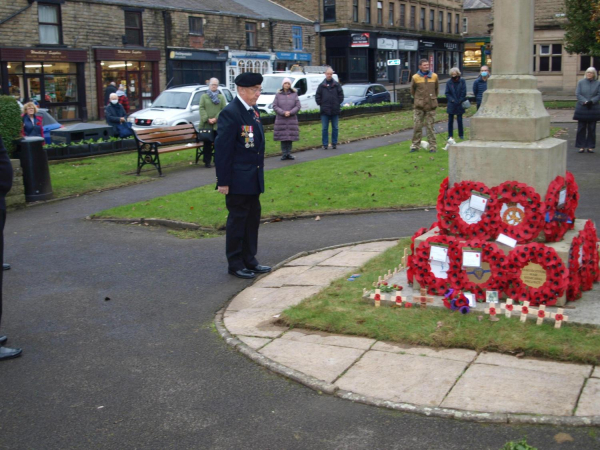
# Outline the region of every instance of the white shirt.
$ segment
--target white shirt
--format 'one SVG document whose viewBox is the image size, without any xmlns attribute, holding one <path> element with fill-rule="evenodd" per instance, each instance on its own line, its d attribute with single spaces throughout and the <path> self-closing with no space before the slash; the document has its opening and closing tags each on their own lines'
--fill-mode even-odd
<svg viewBox="0 0 600 450">
<path fill-rule="evenodd" d="M 237 97 L 243 105 L 247 111 L 253 112 L 254 114 L 254 108 L 250 106 L 243 100 L 239 94 L 238 93 Z"/>
</svg>

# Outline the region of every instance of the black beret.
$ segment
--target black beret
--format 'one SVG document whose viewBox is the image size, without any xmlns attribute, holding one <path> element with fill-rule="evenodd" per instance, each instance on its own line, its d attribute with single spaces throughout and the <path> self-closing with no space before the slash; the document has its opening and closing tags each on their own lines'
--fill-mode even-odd
<svg viewBox="0 0 600 450">
<path fill-rule="evenodd" d="M 262 84 L 263 80 L 263 76 L 260 73 L 246 72 L 237 76 L 234 81 L 237 86 L 244 87 L 250 87 Z"/>
</svg>

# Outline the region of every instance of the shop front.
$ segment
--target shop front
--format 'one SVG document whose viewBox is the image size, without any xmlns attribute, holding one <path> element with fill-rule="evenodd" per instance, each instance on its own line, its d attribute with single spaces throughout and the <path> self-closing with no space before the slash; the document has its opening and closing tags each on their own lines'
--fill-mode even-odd
<svg viewBox="0 0 600 450">
<path fill-rule="evenodd" d="M 23 103 L 31 101 L 43 108 L 47 108 L 50 114 L 59 121 L 80 120 L 87 119 L 85 84 L 85 63 L 87 59 L 87 50 L 32 48 L 0 48 L 0 92 L 5 95 L 10 95 Z"/>
<path fill-rule="evenodd" d="M 170 49 L 168 53 L 167 68 L 167 87 L 195 84 L 206 84 L 209 79 L 215 77 L 223 84 L 226 82 L 226 64 L 228 57 L 227 51 L 194 50 L 177 49 Z"/>
<path fill-rule="evenodd" d="M 117 85 L 122 84 L 126 87 L 126 94 L 129 100 L 130 108 L 129 113 L 149 107 L 151 102 L 160 94 L 158 64 L 160 60 L 160 51 L 155 49 L 94 48 L 94 55 L 96 70 L 96 76 L 98 116 L 104 118 L 104 92 L 109 83 L 113 80 Z"/>
<path fill-rule="evenodd" d="M 462 72 L 462 67 L 464 48 L 464 41 L 431 38 L 427 37 L 419 40 L 419 59 L 427 59 L 430 64 L 430 69 L 440 75 L 449 76 L 450 69 L 457 66 Z"/>
<path fill-rule="evenodd" d="M 311 66 L 312 55 L 310 53 L 298 52 L 276 52 L 275 69 L 276 72 L 288 71 L 293 66 Z"/>
<path fill-rule="evenodd" d="M 326 40 L 327 64 L 331 66 L 338 76 L 342 83 L 362 83 L 371 81 L 375 82 L 377 75 L 376 67 L 377 39 L 373 33 L 360 32 L 356 33 L 346 33 L 338 35 L 327 36 Z"/>
<path fill-rule="evenodd" d="M 377 82 L 388 82 L 387 61 L 398 59 L 398 40 L 394 38 L 380 38 L 377 39 L 377 55 L 376 59 L 377 77 Z"/>
<path fill-rule="evenodd" d="M 490 37 L 488 35 L 483 37 L 478 37 L 466 38 L 465 43 L 465 48 L 463 62 L 464 69 L 478 71 L 482 65 L 487 65 L 491 67 Z"/>
<path fill-rule="evenodd" d="M 235 83 L 234 81 L 237 75 L 247 72 L 252 72 L 264 74 L 272 73 L 273 69 L 273 65 L 272 63 L 276 57 L 275 53 L 263 52 L 241 51 L 229 51 L 229 63 L 227 77 L 227 84 L 232 92 L 235 92 Z"/>
</svg>

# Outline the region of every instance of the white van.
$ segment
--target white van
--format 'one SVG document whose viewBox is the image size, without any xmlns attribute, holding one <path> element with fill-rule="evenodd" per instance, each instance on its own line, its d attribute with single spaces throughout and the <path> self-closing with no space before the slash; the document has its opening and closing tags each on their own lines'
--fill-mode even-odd
<svg viewBox="0 0 600 450">
<path fill-rule="evenodd" d="M 301 109 L 305 111 L 318 108 L 315 98 L 317 89 L 319 85 L 325 78 L 325 74 L 294 72 L 283 72 L 263 75 L 262 92 L 257 102 L 257 106 L 260 111 L 271 114 L 273 111 L 272 103 L 273 104 L 276 92 L 281 89 L 283 80 L 285 77 L 292 79 L 292 87 L 297 91 L 301 105 Z M 333 74 L 333 78 L 338 81 L 337 74 Z"/>
</svg>

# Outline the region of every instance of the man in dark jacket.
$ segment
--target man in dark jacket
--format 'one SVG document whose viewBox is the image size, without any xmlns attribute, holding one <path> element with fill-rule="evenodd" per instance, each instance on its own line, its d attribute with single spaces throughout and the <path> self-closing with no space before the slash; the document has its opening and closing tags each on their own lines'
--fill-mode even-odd
<svg viewBox="0 0 600 450">
<path fill-rule="evenodd" d="M 4 241 L 3 236 L 4 227 L 6 219 L 6 206 L 5 197 L 12 187 L 13 175 L 12 165 L 9 158 L 1 137 L 0 138 L 0 255 L 4 263 L 3 254 Z M 0 335 L 0 361 L 15 358 L 21 355 L 22 350 L 18 348 L 13 348 L 3 347 L 7 340 L 7 335 Z M 2 285 L 3 271 L 0 269 L 0 322 L 2 315 Z"/>
<path fill-rule="evenodd" d="M 105 108 L 105 118 L 107 123 L 113 127 L 113 136 L 119 136 L 119 124 L 126 122 L 126 113 L 123 107 L 119 102 L 117 94 L 113 93 L 114 94 L 110 94 L 110 103 Z"/>
<path fill-rule="evenodd" d="M 482 102 L 482 98 L 484 93 L 487 89 L 487 81 L 490 75 L 490 71 L 488 66 L 482 66 L 480 70 L 480 76 L 474 81 L 473 88 L 473 93 L 476 99 L 476 105 L 478 111 Z"/>
<path fill-rule="evenodd" d="M 256 258 L 259 226 L 261 213 L 260 194 L 264 192 L 264 167 L 265 137 L 258 110 L 255 105 L 261 93 L 262 75 L 258 73 L 246 72 L 235 78 L 238 96 L 220 112 L 217 122 L 218 132 L 215 143 L 215 162 L 217 177 L 217 190 L 226 196 L 226 206 L 229 212 L 226 224 L 226 254 L 229 274 L 244 279 L 252 279 L 258 274 L 270 272 L 271 267 L 259 265 Z"/>
<path fill-rule="evenodd" d="M 328 138 L 329 122 L 332 126 L 332 148 L 336 149 L 338 138 L 338 128 L 341 105 L 344 99 L 344 95 L 342 87 L 333 77 L 333 70 L 330 66 L 325 73 L 325 80 L 318 86 L 316 94 L 316 102 L 320 107 L 322 126 L 322 141 L 323 147 L 326 151 L 328 147 Z"/>
<path fill-rule="evenodd" d="M 116 84 L 113 79 L 109 79 L 109 83 L 106 88 L 104 92 L 104 106 L 107 106 L 109 103 L 110 95 L 117 92 L 118 88 L 117 90 Z"/>
</svg>

